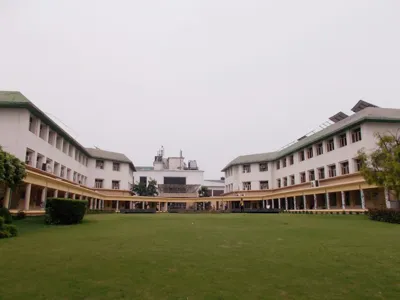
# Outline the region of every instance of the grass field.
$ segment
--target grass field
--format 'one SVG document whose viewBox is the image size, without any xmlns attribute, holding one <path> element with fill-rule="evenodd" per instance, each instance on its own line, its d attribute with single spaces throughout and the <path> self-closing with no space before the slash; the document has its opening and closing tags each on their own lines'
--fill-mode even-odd
<svg viewBox="0 0 400 300">
<path fill-rule="evenodd" d="M 20 237 L 0 241 L 0 299 L 242 299 L 400 299 L 400 226 L 367 220 L 365 216 L 325 215 L 256 215 L 246 214 L 194 215 L 172 214 L 142 215 L 88 215 L 83 224 L 72 226 L 44 226 L 41 219 L 29 219 L 15 222 L 20 230 Z"/>
</svg>

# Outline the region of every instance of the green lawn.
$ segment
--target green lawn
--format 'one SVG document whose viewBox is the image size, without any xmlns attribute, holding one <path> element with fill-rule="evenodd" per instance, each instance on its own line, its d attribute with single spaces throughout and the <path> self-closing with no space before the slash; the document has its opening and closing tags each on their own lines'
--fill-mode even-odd
<svg viewBox="0 0 400 300">
<path fill-rule="evenodd" d="M 400 299 L 400 226 L 368 220 L 365 216 L 317 215 L 197 214 L 115 215 L 88 215 L 83 224 L 71 226 L 45 226 L 39 217 L 15 222 L 21 231 L 19 237 L 0 241 L 0 299 L 214 299 Z"/>
</svg>

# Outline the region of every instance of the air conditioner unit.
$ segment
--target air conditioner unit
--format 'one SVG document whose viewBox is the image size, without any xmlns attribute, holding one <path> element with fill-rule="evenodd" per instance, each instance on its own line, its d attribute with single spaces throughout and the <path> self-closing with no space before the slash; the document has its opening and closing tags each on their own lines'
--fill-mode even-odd
<svg viewBox="0 0 400 300">
<path fill-rule="evenodd" d="M 318 180 L 314 180 L 312 181 L 311 182 L 311 187 L 318 187 L 319 185 L 319 181 Z"/>
</svg>

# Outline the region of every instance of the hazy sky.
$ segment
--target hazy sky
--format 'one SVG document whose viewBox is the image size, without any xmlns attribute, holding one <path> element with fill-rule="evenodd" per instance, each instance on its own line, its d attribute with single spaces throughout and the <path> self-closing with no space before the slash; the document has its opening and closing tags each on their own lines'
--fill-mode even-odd
<svg viewBox="0 0 400 300">
<path fill-rule="evenodd" d="M 158 148 L 163 145 L 168 156 L 178 156 L 181 148 L 186 159 L 196 159 L 207 179 L 222 176 L 219 171 L 231 160 L 239 155 L 276 150 L 313 129 L 341 110 L 347 113 L 360 98 L 383 107 L 400 107 L 400 0 L 340 0 L 324 1 L 230 0 L 86 1 L 34 1 L 0 0 L 0 90 L 19 90 L 45 112 L 67 124 L 70 132 L 81 144 L 124 153 L 132 159 L 135 165 L 151 165 Z"/>
</svg>

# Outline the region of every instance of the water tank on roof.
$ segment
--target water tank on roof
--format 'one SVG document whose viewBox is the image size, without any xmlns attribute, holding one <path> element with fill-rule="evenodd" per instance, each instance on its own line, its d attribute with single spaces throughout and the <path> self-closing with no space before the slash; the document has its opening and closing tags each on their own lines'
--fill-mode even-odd
<svg viewBox="0 0 400 300">
<path fill-rule="evenodd" d="M 189 170 L 198 170 L 197 162 L 195 160 L 191 160 L 188 162 L 188 166 Z"/>
</svg>

